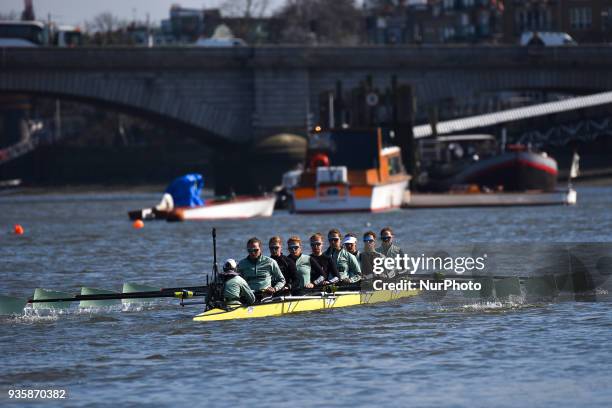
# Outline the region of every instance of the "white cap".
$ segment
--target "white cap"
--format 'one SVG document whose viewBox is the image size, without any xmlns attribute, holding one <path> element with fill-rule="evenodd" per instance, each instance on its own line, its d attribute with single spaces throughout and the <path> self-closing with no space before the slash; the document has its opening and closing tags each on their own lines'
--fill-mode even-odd
<svg viewBox="0 0 612 408">
<path fill-rule="evenodd" d="M 229 258 L 225 260 L 223 266 L 223 271 L 227 271 L 231 270 L 235 271 L 237 267 L 237 263 L 234 259 L 230 258 Z"/>
<path fill-rule="evenodd" d="M 355 244 L 357 243 L 357 239 L 356 238 L 351 236 L 348 236 L 343 239 L 342 244 Z"/>
</svg>

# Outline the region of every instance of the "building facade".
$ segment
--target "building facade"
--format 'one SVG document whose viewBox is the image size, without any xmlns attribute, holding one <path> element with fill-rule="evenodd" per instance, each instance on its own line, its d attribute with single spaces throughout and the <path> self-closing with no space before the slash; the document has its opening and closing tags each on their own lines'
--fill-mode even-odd
<svg viewBox="0 0 612 408">
<path fill-rule="evenodd" d="M 579 43 L 603 43 L 612 42 L 612 0 L 505 0 L 503 23 L 504 41 L 508 43 L 517 43 L 522 33 L 526 31 L 541 31 L 564 32 L 569 34 Z"/>
<path fill-rule="evenodd" d="M 485 43 L 497 42 L 501 35 L 501 18 L 503 7 L 501 1 L 491 0 L 373 0 L 364 2 L 364 11 L 366 15 L 367 41 L 371 44 L 397 44 L 420 43 L 434 44 L 449 43 Z"/>
</svg>

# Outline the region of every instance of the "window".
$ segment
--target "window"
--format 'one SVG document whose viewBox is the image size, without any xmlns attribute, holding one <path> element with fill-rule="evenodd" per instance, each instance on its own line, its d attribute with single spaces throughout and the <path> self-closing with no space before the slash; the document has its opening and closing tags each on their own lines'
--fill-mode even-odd
<svg viewBox="0 0 612 408">
<path fill-rule="evenodd" d="M 570 27 L 573 29 L 582 30 L 591 28 L 592 24 L 592 9 L 587 7 L 576 7 L 574 8 L 570 8 L 569 12 L 570 22 Z"/>
<path fill-rule="evenodd" d="M 455 31 L 454 27 L 450 26 L 446 27 L 441 28 L 440 33 L 440 37 L 441 42 L 447 42 L 451 40 L 455 37 Z"/>
<path fill-rule="evenodd" d="M 519 10 L 520 11 L 515 12 L 515 26 L 518 27 L 517 33 L 521 33 L 526 30 L 525 29 L 525 15 L 523 11 Z"/>
<path fill-rule="evenodd" d="M 388 167 L 389 175 L 394 175 L 399 174 L 403 172 L 403 169 L 400 156 L 393 156 L 388 158 Z"/>
<path fill-rule="evenodd" d="M 603 31 L 607 31 L 612 29 L 612 7 L 603 10 L 602 13 L 602 29 Z"/>
</svg>

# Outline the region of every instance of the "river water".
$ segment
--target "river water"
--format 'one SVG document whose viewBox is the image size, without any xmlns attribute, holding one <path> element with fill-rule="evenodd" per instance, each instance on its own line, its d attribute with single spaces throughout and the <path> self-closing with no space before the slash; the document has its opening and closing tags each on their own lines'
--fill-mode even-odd
<svg viewBox="0 0 612 408">
<path fill-rule="evenodd" d="M 181 307 L 169 300 L 147 305 L 54 313 L 29 311 L 22 317 L 0 318 L 0 403 L 4 406 L 137 406 L 141 405 L 260 406 L 296 405 L 301 406 L 362 406 L 543 407 L 609 407 L 612 403 L 612 299 L 602 288 L 593 302 L 575 301 L 571 298 L 536 301 L 445 301 L 419 297 L 397 302 L 271 318 L 213 323 L 192 322 L 200 306 Z M 144 282 L 164 287 L 202 283 L 212 263 L 210 227 L 217 226 L 219 259 L 244 257 L 246 239 L 254 235 L 267 239 L 272 234 L 305 236 L 334 227 L 359 233 L 391 224 L 400 245 L 406 248 L 423 244 L 591 242 L 612 242 L 612 187 L 579 187 L 578 206 L 424 210 L 409 210 L 370 215 L 354 214 L 297 217 L 280 211 L 271 218 L 240 221 L 168 223 L 148 221 L 142 230 L 133 230 L 125 212 L 157 202 L 159 194 L 114 192 L 22 194 L 0 197 L 0 293 L 29 297 L 37 286 L 77 293 L 82 285 L 120 291 L 122 282 Z M 8 399 L 10 389 L 66 389 L 66 399 L 56 402 Z M 22 224 L 26 233 L 19 237 L 11 232 L 14 223 Z"/>
</svg>

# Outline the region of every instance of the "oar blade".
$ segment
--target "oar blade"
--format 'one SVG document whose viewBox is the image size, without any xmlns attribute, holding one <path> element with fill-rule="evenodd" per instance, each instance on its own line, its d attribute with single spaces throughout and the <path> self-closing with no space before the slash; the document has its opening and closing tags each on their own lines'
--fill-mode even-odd
<svg viewBox="0 0 612 408">
<path fill-rule="evenodd" d="M 500 279 L 495 281 L 495 292 L 497 298 L 507 298 L 511 296 L 521 296 L 521 289 L 520 282 L 518 277 L 507 277 L 509 278 Z"/>
<path fill-rule="evenodd" d="M 155 287 L 148 285 L 136 283 L 127 283 L 127 282 L 123 284 L 122 294 L 123 293 L 150 292 L 157 291 L 161 291 L 161 288 Z M 134 303 L 150 302 L 154 299 L 150 298 L 133 298 L 129 299 L 124 299 L 121 301 L 125 304 Z"/>
<path fill-rule="evenodd" d="M 0 295 L 0 315 L 18 315 L 22 314 L 27 303 L 28 300 L 4 295 Z"/>
<path fill-rule="evenodd" d="M 463 290 L 459 293 L 461 293 L 461 297 L 469 299 L 477 299 L 483 297 L 491 297 L 486 295 L 487 289 L 491 285 L 488 285 L 486 281 L 489 278 L 470 278 L 469 280 L 475 285 L 479 283 L 481 285 L 481 289 L 477 290 Z"/>
<path fill-rule="evenodd" d="M 528 278 L 525 284 L 526 292 L 528 296 L 537 297 L 551 297 L 556 296 L 558 293 L 554 275 L 547 275 L 547 276 Z"/>
<path fill-rule="evenodd" d="M 474 291 L 466 290 L 461 292 L 463 297 L 468 298 L 479 298 L 488 299 L 493 297 L 493 288 L 494 286 L 493 279 L 488 277 L 479 277 L 472 280 L 474 284 L 480 284 L 480 290 L 472 290 Z"/>
<path fill-rule="evenodd" d="M 69 298 L 73 297 L 73 294 L 64 292 L 48 290 L 40 288 L 36 288 L 33 299 L 36 300 L 48 300 L 62 298 Z M 56 309 L 61 310 L 70 308 L 70 302 L 61 301 L 59 302 L 39 302 L 33 303 L 33 309 Z"/>
<path fill-rule="evenodd" d="M 116 305 L 122 302 L 118 299 L 112 299 L 110 300 L 88 300 L 80 301 L 79 306 L 81 308 L 106 307 Z M 117 292 L 102 289 L 87 287 L 82 287 L 81 291 L 81 295 L 97 295 L 104 294 L 102 295 L 111 294 L 117 294 Z"/>
</svg>

